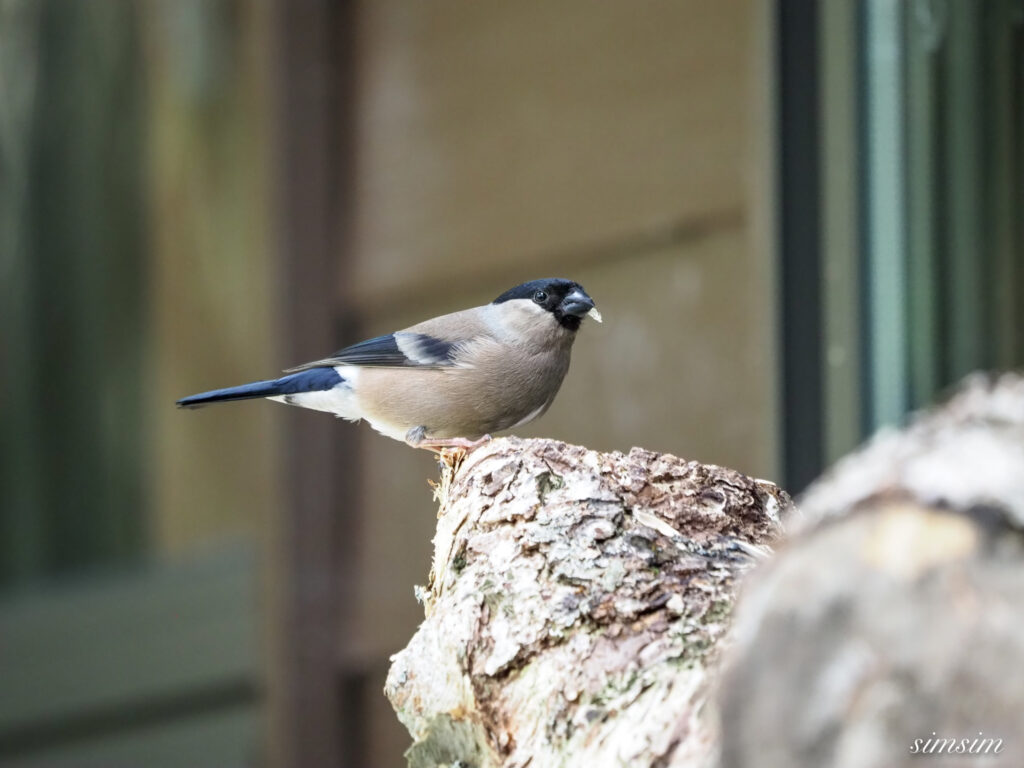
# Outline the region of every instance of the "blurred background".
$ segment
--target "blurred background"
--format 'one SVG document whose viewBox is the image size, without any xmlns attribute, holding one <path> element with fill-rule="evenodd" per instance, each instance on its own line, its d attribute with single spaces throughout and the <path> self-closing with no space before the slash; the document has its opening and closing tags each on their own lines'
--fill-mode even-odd
<svg viewBox="0 0 1024 768">
<path fill-rule="evenodd" d="M 0 0 L 0 766 L 401 766 L 408 739 L 381 693 L 389 655 L 404 646 L 422 615 L 412 585 L 426 581 L 436 510 L 426 481 L 438 474 L 431 456 L 323 415 L 256 401 L 182 413 L 172 401 L 199 390 L 246 382 L 438 313 L 486 302 L 514 284 L 544 275 L 573 277 L 596 299 L 606 323 L 583 328 L 561 396 L 529 433 L 624 452 L 635 444 L 777 480 L 794 493 L 879 426 L 897 422 L 971 370 L 1018 367 L 1024 359 L 1024 0 L 684 0 L 639 3 L 301 0 Z"/>
</svg>

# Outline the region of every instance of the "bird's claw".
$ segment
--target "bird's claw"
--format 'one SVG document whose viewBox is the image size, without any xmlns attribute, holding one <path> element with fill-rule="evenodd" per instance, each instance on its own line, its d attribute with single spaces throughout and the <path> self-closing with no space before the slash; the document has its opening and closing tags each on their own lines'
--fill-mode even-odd
<svg viewBox="0 0 1024 768">
<path fill-rule="evenodd" d="M 461 453 L 465 455 L 492 440 L 491 435 L 486 435 L 476 440 L 461 437 L 449 438 L 421 439 L 415 442 L 406 440 L 413 447 L 431 450 L 441 455 L 452 453 Z"/>
</svg>

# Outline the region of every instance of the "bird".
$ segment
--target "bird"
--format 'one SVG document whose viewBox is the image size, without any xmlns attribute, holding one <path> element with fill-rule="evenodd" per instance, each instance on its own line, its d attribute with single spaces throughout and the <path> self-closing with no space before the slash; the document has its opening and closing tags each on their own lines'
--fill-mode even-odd
<svg viewBox="0 0 1024 768">
<path fill-rule="evenodd" d="M 488 304 L 436 317 L 393 333 L 372 338 L 337 351 L 331 356 L 285 370 L 282 377 L 192 395 L 176 401 L 178 407 L 192 409 L 212 403 L 261 398 L 330 413 L 353 422 L 364 420 L 379 433 L 412 446 L 442 453 L 449 449 L 468 452 L 491 439 L 491 434 L 519 427 L 541 417 L 551 405 L 568 370 L 573 342 L 584 318 L 603 320 L 592 299 L 579 283 L 561 277 L 528 281 L 509 289 Z"/>
</svg>

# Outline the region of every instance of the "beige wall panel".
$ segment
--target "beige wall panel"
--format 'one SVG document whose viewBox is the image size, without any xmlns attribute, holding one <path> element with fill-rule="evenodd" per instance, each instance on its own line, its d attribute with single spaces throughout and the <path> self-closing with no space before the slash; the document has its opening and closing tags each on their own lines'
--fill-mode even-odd
<svg viewBox="0 0 1024 768">
<path fill-rule="evenodd" d="M 152 339 L 148 410 L 153 440 L 151 536 L 157 552 L 178 554 L 216 540 L 256 534 L 279 501 L 278 465 L 275 455 L 280 410 L 263 403 L 186 412 L 175 409 L 174 400 L 202 390 L 234 385 L 273 375 L 279 364 L 274 333 L 274 277 L 268 220 L 269 169 L 265 161 L 268 136 L 268 96 L 263 78 L 269 14 L 259 5 L 240 6 L 234 31 L 221 25 L 227 2 L 199 4 L 152 3 L 144 15 L 150 135 L 149 144 Z M 201 31 L 198 47 L 189 47 L 191 24 Z"/>
<path fill-rule="evenodd" d="M 542 271 L 550 254 L 585 248 L 655 226 L 743 208 L 753 3 L 745 0 L 628 3 L 550 2 L 477 3 L 460 0 L 425 3 L 379 0 L 361 4 L 354 279 L 339 289 L 370 310 L 385 297 L 450 283 L 455 272 L 486 276 L 495 266 L 529 262 Z"/>
<path fill-rule="evenodd" d="M 573 364 L 559 397 L 544 418 L 516 434 L 558 438 L 600 449 L 627 451 L 637 445 L 697 460 L 727 465 L 756 476 L 773 476 L 774 412 L 772 405 L 774 367 L 771 360 L 771 293 L 764 287 L 762 266 L 751 257 L 745 228 L 735 226 L 619 261 L 579 268 L 572 273 L 594 297 L 606 320 L 602 326 L 587 321 L 575 346 Z M 430 540 L 435 526 L 435 508 L 426 479 L 438 476 L 431 456 L 380 437 L 361 424 L 365 454 L 361 576 L 351 652 L 368 659 L 403 647 L 422 615 L 412 596 L 412 584 L 424 583 L 429 567 Z M 491 298 L 507 286 L 494 284 L 488 291 L 464 300 L 453 295 L 440 297 L 436 305 L 418 309 L 432 314 Z M 378 320 L 369 332 L 385 332 L 422 318 L 406 314 Z"/>
<path fill-rule="evenodd" d="M 726 465 L 755 476 L 771 476 L 775 427 L 771 400 L 774 370 L 770 357 L 771 297 L 759 282 L 760 271 L 749 257 L 745 234 L 740 228 L 710 233 L 696 242 L 670 246 L 643 257 L 575 272 L 602 309 L 606 322 L 582 329 L 574 350 L 572 368 L 549 414 L 520 433 L 526 436 L 554 437 L 599 449 L 625 451 L 636 445 L 704 462 Z"/>
<path fill-rule="evenodd" d="M 428 452 L 414 450 L 376 434 L 365 424 L 343 427 L 361 430 L 362 493 L 357 551 L 361 560 L 355 570 L 358 579 L 352 608 L 345 624 L 340 653 L 346 664 L 354 664 L 358 668 L 379 667 L 380 661 L 404 647 L 422 618 L 422 609 L 414 600 L 414 585 L 425 584 L 430 565 L 431 542 L 436 524 L 436 506 L 428 480 L 437 480 L 439 474 L 436 462 Z M 377 681 L 383 686 L 384 676 Z"/>
</svg>

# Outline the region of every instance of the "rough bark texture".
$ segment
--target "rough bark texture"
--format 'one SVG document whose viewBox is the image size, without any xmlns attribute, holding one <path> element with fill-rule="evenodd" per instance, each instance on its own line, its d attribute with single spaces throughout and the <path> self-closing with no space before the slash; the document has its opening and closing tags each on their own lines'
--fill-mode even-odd
<svg viewBox="0 0 1024 768">
<path fill-rule="evenodd" d="M 716 749 L 715 720 L 704 707 L 723 638 L 728 628 L 738 578 L 774 541 L 788 497 L 771 483 L 751 479 L 731 470 L 635 449 L 628 455 L 599 453 L 553 441 L 500 439 L 474 452 L 460 468 L 443 476 L 433 567 L 428 586 L 418 591 L 427 617 L 405 650 L 394 657 L 385 692 L 415 740 L 407 755 L 414 768 L 426 766 L 693 766 L 710 764 Z"/>
<path fill-rule="evenodd" d="M 800 501 L 801 531 L 768 563 L 751 574 L 737 612 L 735 639 L 719 699 L 722 722 L 721 768 L 803 766 L 1024 765 L 1024 411 L 1024 378 L 1010 374 L 996 381 L 975 377 L 945 405 L 919 418 L 903 431 L 888 431 L 840 463 Z"/>
</svg>

